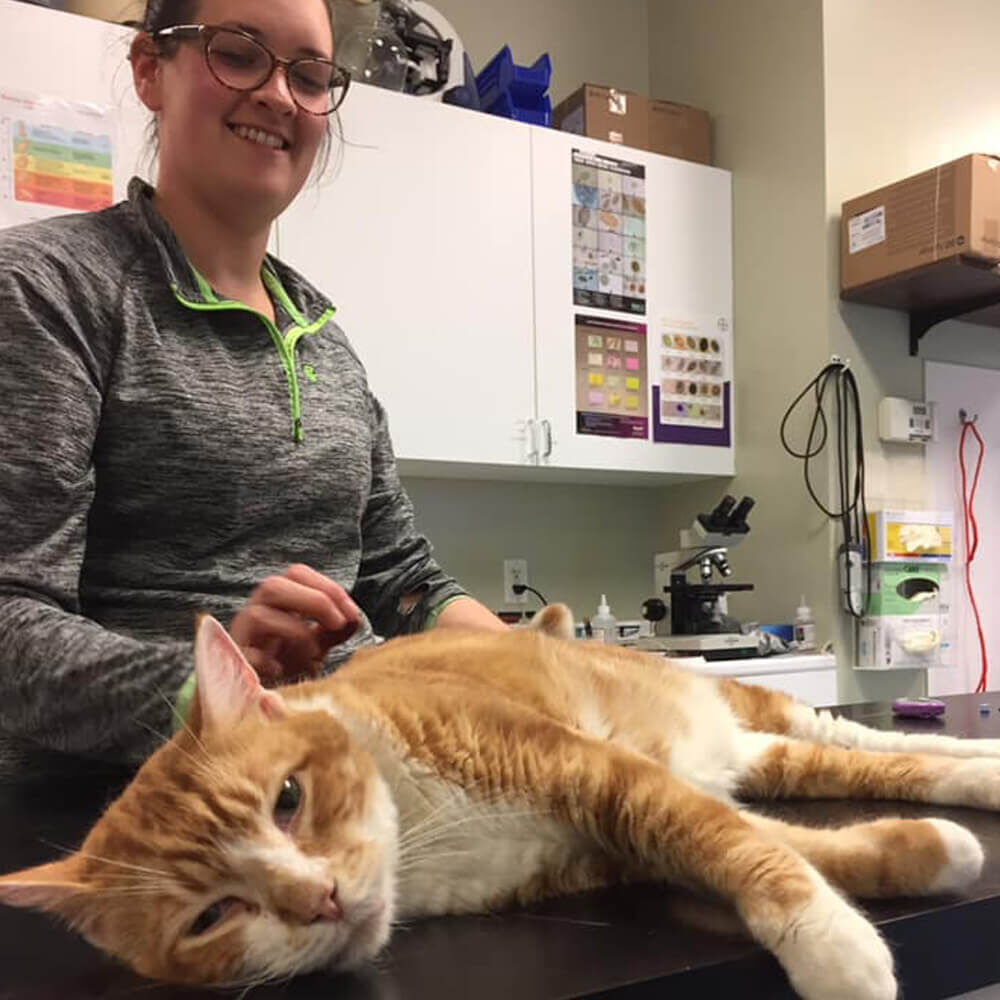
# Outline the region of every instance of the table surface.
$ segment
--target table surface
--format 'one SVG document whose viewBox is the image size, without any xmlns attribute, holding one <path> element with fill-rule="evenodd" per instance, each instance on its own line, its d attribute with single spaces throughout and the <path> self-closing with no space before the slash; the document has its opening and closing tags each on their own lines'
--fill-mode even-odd
<svg viewBox="0 0 1000 1000">
<path fill-rule="evenodd" d="M 485 916 L 428 919 L 398 930 L 385 956 L 362 972 L 337 976 L 316 975 L 253 990 L 252 998 L 286 997 L 307 1000 L 335 997 L 339 1000 L 566 1000 L 570 998 L 707 998 L 730 991 L 746 998 L 784 998 L 793 996 L 775 960 L 748 940 L 716 936 L 679 925 L 664 914 L 665 886 L 636 886 L 563 898 L 524 910 Z M 937 1000 L 1000 980 L 1000 950 L 995 943 L 1000 920 L 1000 816 L 973 810 L 899 803 L 802 801 L 767 804 L 768 814 L 812 824 L 838 824 L 886 815 L 947 817 L 964 824 L 981 838 L 988 856 L 982 878 L 963 895 L 878 902 L 863 906 L 892 944 L 906 1000 Z M 2 746 L 0 758 L 0 872 L 52 859 L 55 845 L 74 845 L 127 778 L 112 768 L 49 755 L 19 755 Z M 46 916 L 0 907 L 0 1000 L 96 1000 L 100 998 L 147 1000 L 221 996 L 216 993 L 150 985 L 100 955 Z M 948 697 L 945 719 L 894 721 L 888 703 L 871 703 L 837 708 L 836 712 L 876 727 L 939 732 L 966 737 L 1000 737 L 1000 694 Z M 978 712 L 984 702 L 992 706 L 989 716 Z"/>
</svg>

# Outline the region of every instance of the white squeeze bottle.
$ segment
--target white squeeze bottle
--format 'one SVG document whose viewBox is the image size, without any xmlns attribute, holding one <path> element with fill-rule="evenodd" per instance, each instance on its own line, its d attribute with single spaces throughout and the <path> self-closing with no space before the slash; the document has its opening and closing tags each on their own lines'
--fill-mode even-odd
<svg viewBox="0 0 1000 1000">
<path fill-rule="evenodd" d="M 591 624 L 593 639 L 611 644 L 617 643 L 617 623 L 607 602 L 606 595 L 602 594 L 596 615 L 591 617 Z"/>
<path fill-rule="evenodd" d="M 806 603 L 803 594 L 800 605 L 797 609 L 793 629 L 794 640 L 796 648 L 801 651 L 809 651 L 817 649 L 815 620 L 810 607 Z"/>
</svg>

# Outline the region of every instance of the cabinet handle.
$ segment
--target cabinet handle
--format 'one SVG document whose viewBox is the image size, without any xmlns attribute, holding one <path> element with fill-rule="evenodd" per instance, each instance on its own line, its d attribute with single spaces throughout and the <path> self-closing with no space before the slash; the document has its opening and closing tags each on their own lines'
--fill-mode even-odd
<svg viewBox="0 0 1000 1000">
<path fill-rule="evenodd" d="M 532 418 L 526 419 L 526 432 L 528 444 L 526 451 L 526 457 L 528 464 L 537 464 L 540 454 L 538 445 L 537 422 Z"/>
<path fill-rule="evenodd" d="M 541 422 L 545 433 L 545 450 L 542 457 L 546 459 L 550 458 L 553 448 L 553 439 L 551 422 L 547 419 L 546 419 Z"/>
</svg>

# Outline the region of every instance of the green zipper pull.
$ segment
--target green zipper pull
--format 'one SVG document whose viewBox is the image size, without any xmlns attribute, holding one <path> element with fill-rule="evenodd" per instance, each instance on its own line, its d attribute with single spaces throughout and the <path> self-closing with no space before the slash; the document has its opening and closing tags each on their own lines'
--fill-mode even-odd
<svg viewBox="0 0 1000 1000">
<path fill-rule="evenodd" d="M 304 439 L 304 433 L 301 417 L 296 417 L 294 421 L 294 425 L 293 438 L 296 444 L 302 443 Z"/>
</svg>

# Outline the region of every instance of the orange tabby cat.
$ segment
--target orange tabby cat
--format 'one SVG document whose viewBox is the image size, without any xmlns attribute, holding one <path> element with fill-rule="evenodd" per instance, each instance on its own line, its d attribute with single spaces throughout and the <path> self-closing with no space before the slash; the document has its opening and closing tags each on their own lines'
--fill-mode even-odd
<svg viewBox="0 0 1000 1000">
<path fill-rule="evenodd" d="M 708 890 L 732 906 L 750 933 L 779 958 L 797 992 L 810 1000 L 889 1000 L 897 995 L 891 955 L 873 926 L 840 895 L 879 896 L 947 891 L 967 886 L 981 871 L 983 852 L 972 834 L 945 819 L 882 820 L 835 831 L 802 828 L 755 815 L 737 805 L 734 797 L 879 797 L 1000 808 L 1000 742 L 877 732 L 808 708 L 781 694 L 695 675 L 658 658 L 603 645 L 568 640 L 569 612 L 557 605 L 539 615 L 542 629 L 498 634 L 437 630 L 361 652 L 332 678 L 266 692 L 221 625 L 202 618 L 195 644 L 198 693 L 190 727 L 156 752 L 93 829 L 77 855 L 0 879 L 0 901 L 58 912 L 92 942 L 150 977 L 190 984 L 241 984 L 318 968 L 351 967 L 377 954 L 398 917 L 486 910 L 639 876 Z"/>
</svg>

